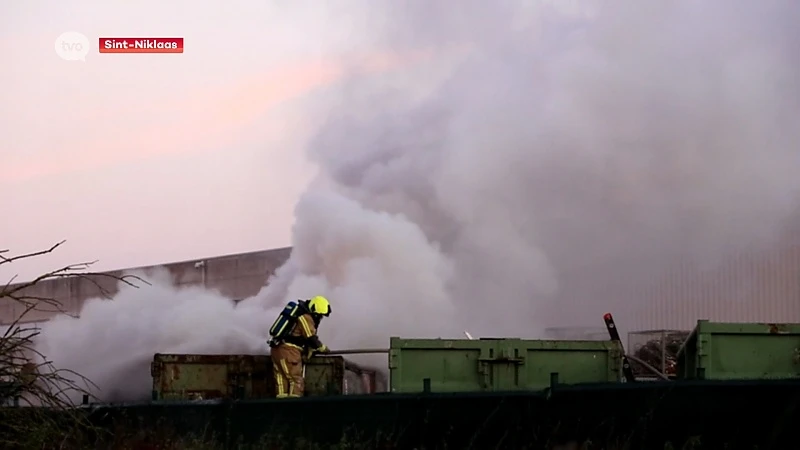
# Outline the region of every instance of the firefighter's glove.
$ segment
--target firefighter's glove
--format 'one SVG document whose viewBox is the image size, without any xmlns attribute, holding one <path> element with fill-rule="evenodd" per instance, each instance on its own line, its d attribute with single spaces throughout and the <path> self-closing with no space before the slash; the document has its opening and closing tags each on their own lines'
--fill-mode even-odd
<svg viewBox="0 0 800 450">
<path fill-rule="evenodd" d="M 329 353 L 329 350 L 327 346 L 323 344 L 318 349 L 317 347 L 316 352 L 321 353 Z"/>
</svg>

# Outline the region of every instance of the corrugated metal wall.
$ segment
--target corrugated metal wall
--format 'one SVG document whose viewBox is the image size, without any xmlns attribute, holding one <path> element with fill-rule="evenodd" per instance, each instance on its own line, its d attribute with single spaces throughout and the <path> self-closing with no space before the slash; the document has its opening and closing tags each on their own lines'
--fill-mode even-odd
<svg viewBox="0 0 800 450">
<path fill-rule="evenodd" d="M 622 279 L 609 285 L 605 274 L 594 279 L 589 269 L 563 280 L 560 299 L 552 310 L 541 312 L 546 327 L 602 326 L 602 313 L 613 312 L 621 332 L 654 329 L 691 329 L 698 319 L 725 321 L 800 322 L 800 243 L 785 243 L 772 251 L 741 254 L 724 261 L 716 269 L 706 269 L 687 263 L 676 265 L 661 278 L 637 287 Z M 198 285 L 220 290 L 227 298 L 238 299 L 255 295 L 266 282 L 269 275 L 287 259 L 291 248 L 273 250 L 184 262 L 166 265 L 179 285 Z M 55 298 L 63 303 L 68 310 L 76 313 L 85 299 L 100 295 L 98 288 L 90 283 L 76 279 L 62 279 L 40 284 L 35 294 Z M 0 301 L 0 324 L 10 322 L 17 312 L 11 303 Z M 53 313 L 34 313 L 25 320 L 47 320 Z M 115 281 L 106 279 L 100 281 L 108 291 L 116 291 Z"/>
<path fill-rule="evenodd" d="M 678 265 L 661 280 L 639 292 L 641 300 L 639 308 L 629 317 L 638 329 L 691 329 L 698 319 L 740 322 L 800 322 L 800 246 L 790 245 L 770 251 L 740 254 L 726 261 L 718 269 L 704 270 L 687 263 Z"/>
<path fill-rule="evenodd" d="M 612 312 L 623 337 L 627 332 L 664 329 L 675 330 L 692 330 L 698 319 L 740 322 L 800 322 L 800 241 L 793 239 L 786 239 L 771 250 L 736 254 L 703 267 L 687 260 L 670 266 L 655 278 L 644 280 L 635 276 L 625 278 L 625 271 L 611 264 L 607 266 L 576 268 L 574 272 L 559 274 L 559 290 L 554 301 L 543 301 L 538 316 L 533 318 L 539 327 L 574 327 L 603 326 L 602 315 L 606 312 Z M 642 271 L 650 276 L 650 270 Z"/>
</svg>

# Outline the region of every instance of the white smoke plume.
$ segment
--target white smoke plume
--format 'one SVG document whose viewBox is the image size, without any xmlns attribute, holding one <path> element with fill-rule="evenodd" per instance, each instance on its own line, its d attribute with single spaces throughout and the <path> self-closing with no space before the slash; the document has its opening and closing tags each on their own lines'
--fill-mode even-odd
<svg viewBox="0 0 800 450">
<path fill-rule="evenodd" d="M 59 316 L 45 323 L 42 328 L 41 340 L 37 344 L 37 351 L 53 360 L 55 368 L 74 370 L 97 386 L 80 384 L 101 399 L 115 401 L 147 399 L 152 388 L 149 367 L 155 353 L 263 353 L 265 344 L 263 310 L 254 315 L 246 306 L 234 309 L 232 301 L 215 292 L 196 287 L 175 288 L 167 271 L 162 269 L 147 273 L 134 273 L 151 284 L 137 288 L 121 282 L 119 291 L 112 301 L 100 298 L 89 300 L 85 303 L 78 318 Z"/>
<path fill-rule="evenodd" d="M 545 327 L 568 323 L 596 323 L 607 308 L 624 316 L 638 305 L 635 296 L 625 294 L 652 280 L 677 261 L 691 261 L 699 267 L 713 267 L 735 252 L 770 247 L 795 217 L 800 179 L 797 175 L 800 121 L 800 3 L 790 0 L 715 0 L 568 2 L 570 13 L 533 1 L 488 2 L 475 0 L 447 6 L 442 2 L 356 2 L 347 4 L 373 25 L 352 30 L 352 40 L 390 49 L 424 48 L 433 51 L 438 62 L 421 62 L 398 78 L 368 79 L 356 74 L 322 101 L 309 105 L 308 115 L 325 119 L 309 147 L 309 156 L 320 165 L 320 178 L 298 202 L 291 259 L 260 294 L 233 307 L 228 299 L 200 290 L 176 290 L 159 282 L 152 288 L 124 290 L 111 302 L 88 302 L 78 319 L 55 320 L 45 326 L 42 348 L 59 364 L 82 372 L 118 398 L 146 397 L 149 390 L 148 363 L 155 352 L 260 352 L 273 315 L 285 300 L 323 294 L 331 298 L 334 314 L 322 324 L 321 337 L 333 347 L 386 347 L 389 336 L 460 337 L 466 328 L 474 335 L 538 337 Z"/>
</svg>

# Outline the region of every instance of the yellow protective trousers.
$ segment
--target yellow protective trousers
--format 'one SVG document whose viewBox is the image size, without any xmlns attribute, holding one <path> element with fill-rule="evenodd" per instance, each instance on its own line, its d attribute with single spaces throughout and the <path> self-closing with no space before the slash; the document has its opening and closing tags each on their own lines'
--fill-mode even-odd
<svg viewBox="0 0 800 450">
<path fill-rule="evenodd" d="M 302 397 L 304 393 L 304 386 L 302 352 L 301 348 L 295 345 L 286 343 L 283 343 L 271 349 L 271 357 L 273 368 L 277 398 L 298 397 Z"/>
</svg>

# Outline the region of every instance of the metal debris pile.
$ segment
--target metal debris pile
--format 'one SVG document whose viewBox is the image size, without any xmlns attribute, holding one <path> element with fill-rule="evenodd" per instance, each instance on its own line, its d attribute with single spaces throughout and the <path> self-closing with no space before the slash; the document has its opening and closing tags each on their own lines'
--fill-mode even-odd
<svg viewBox="0 0 800 450">
<path fill-rule="evenodd" d="M 638 358 L 669 376 L 674 376 L 676 373 L 678 352 L 681 346 L 688 336 L 690 332 L 677 331 L 666 334 L 662 337 L 652 339 L 636 349 L 634 355 Z M 634 361 L 630 362 L 636 376 L 653 376 L 648 370 Z M 662 354 L 664 360 L 662 365 Z"/>
</svg>

